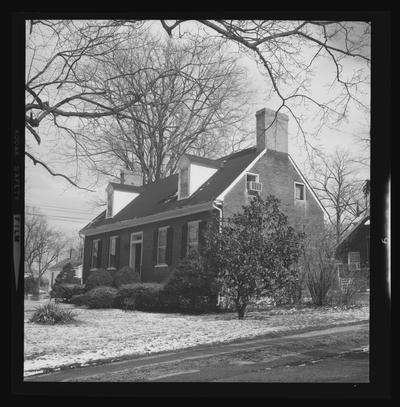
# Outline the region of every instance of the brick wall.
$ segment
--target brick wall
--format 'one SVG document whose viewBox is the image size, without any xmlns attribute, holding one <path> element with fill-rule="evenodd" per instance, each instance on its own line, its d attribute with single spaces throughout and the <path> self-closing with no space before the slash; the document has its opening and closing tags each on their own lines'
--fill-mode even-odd
<svg viewBox="0 0 400 407">
<path fill-rule="evenodd" d="M 271 194 L 280 199 L 283 212 L 289 217 L 289 223 L 301 230 L 304 228 L 312 228 L 323 225 L 323 212 L 307 187 L 305 185 L 306 193 L 306 201 L 296 201 L 294 194 L 294 182 L 302 182 L 302 180 L 286 154 L 273 151 L 268 151 L 248 172 L 259 174 L 262 185 L 261 197 L 264 199 Z M 223 210 L 224 217 L 228 217 L 241 210 L 242 206 L 247 204 L 249 198 L 246 191 L 246 180 L 244 175 L 239 183 L 225 196 Z"/>
<path fill-rule="evenodd" d="M 182 236 L 182 227 L 185 223 L 196 220 L 200 220 L 209 222 L 214 214 L 210 211 L 149 224 L 100 234 L 86 237 L 85 242 L 83 273 L 84 282 L 90 272 L 92 249 L 92 243 L 94 239 L 102 239 L 101 268 L 107 268 L 108 263 L 109 243 L 110 237 L 116 235 L 120 237 L 119 254 L 119 268 L 125 266 L 129 266 L 130 246 L 130 234 L 136 232 L 143 232 L 143 248 L 142 271 L 141 277 L 142 281 L 163 281 L 168 277 L 169 273 L 181 258 Z M 164 226 L 169 226 L 173 228 L 172 262 L 169 267 L 154 267 L 153 254 L 153 248 L 154 230 Z"/>
</svg>

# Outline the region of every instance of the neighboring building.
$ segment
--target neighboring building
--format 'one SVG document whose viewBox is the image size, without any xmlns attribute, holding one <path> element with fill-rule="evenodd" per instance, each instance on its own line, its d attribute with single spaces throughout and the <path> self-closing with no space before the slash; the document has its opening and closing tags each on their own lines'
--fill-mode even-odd
<svg viewBox="0 0 400 407">
<path fill-rule="evenodd" d="M 50 291 L 54 283 L 56 278 L 63 268 L 67 263 L 71 263 L 71 264 L 75 271 L 75 276 L 82 281 L 82 259 L 77 258 L 77 259 L 66 258 L 52 266 L 45 272 L 43 276 L 48 282 L 47 291 Z"/>
<path fill-rule="evenodd" d="M 227 217 L 238 211 L 257 193 L 264 198 L 271 193 L 280 199 L 282 209 L 287 215 L 291 224 L 301 229 L 306 226 L 319 227 L 323 226 L 325 210 L 313 190 L 288 153 L 288 116 L 279 112 L 273 126 L 269 127 L 275 116 L 275 112 L 269 109 L 262 109 L 256 113 L 256 146 L 216 159 L 211 159 L 185 154 L 178 163 L 178 173 L 144 186 L 137 176 L 127 171 L 121 173 L 121 183 L 109 183 L 106 189 L 108 201 L 107 209 L 80 231 L 84 236 L 83 281 L 93 268 L 103 268 L 114 269 L 129 265 L 140 273 L 143 281 L 164 281 L 170 271 L 190 250 L 199 248 L 206 225 L 216 216 Z"/>
<path fill-rule="evenodd" d="M 362 216 L 359 220 L 355 222 L 353 227 L 344 234 L 340 240 L 336 248 L 336 259 L 342 264 L 348 265 L 357 269 L 362 268 L 369 268 L 370 260 L 370 214 L 369 211 Z"/>
</svg>

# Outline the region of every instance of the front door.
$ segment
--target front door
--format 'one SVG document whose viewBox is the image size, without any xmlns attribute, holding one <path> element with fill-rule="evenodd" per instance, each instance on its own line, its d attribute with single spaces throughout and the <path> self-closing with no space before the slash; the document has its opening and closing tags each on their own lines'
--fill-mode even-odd
<svg viewBox="0 0 400 407">
<path fill-rule="evenodd" d="M 140 274 L 141 273 L 142 253 L 142 243 L 135 243 L 134 246 L 134 258 L 133 269 Z"/>
<path fill-rule="evenodd" d="M 136 272 L 141 273 L 142 255 L 142 246 L 143 242 L 142 233 L 133 233 L 131 236 L 131 242 L 130 259 L 129 266 Z"/>
</svg>

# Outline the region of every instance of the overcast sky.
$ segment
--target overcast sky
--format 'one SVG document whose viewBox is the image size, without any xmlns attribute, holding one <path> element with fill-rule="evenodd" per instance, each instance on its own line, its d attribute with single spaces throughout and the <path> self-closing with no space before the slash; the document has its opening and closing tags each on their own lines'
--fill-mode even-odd
<svg viewBox="0 0 400 407">
<path fill-rule="evenodd" d="M 50 224 L 71 236 L 76 235 L 81 228 L 100 213 L 103 209 L 94 207 L 94 202 L 105 196 L 106 181 L 96 187 L 96 192 L 90 192 L 77 189 L 61 178 L 51 176 L 45 169 L 38 165 L 34 166 L 29 158 L 27 159 L 25 169 L 25 199 L 28 212 L 31 205 L 35 206 L 46 216 Z M 326 153 L 332 152 L 337 145 L 357 154 L 360 152 L 360 146 L 356 141 L 356 137 L 369 132 L 369 117 L 357 110 L 352 109 L 349 120 L 334 128 L 326 128 L 320 134 L 318 139 L 312 142 L 317 145 Z M 243 62 L 248 70 L 255 96 L 255 107 L 253 115 L 253 142 L 249 144 L 255 144 L 255 111 L 264 107 L 275 108 L 280 105 L 277 99 L 268 99 L 267 95 L 270 84 L 260 72 L 254 61 L 249 58 L 244 57 Z M 289 153 L 302 169 L 306 163 L 307 156 L 302 137 L 298 133 L 293 118 L 289 118 Z M 317 98 L 326 91 L 325 85 L 327 79 L 332 73 L 332 65 L 321 63 L 320 76 L 314 79 L 313 96 Z M 49 147 L 44 140 L 40 147 L 41 158 L 45 156 Z M 364 97 L 366 104 L 369 104 L 369 92 Z M 362 176 L 369 177 L 367 167 Z M 313 114 L 309 112 L 311 122 Z M 30 138 L 29 133 L 26 138 Z"/>
</svg>

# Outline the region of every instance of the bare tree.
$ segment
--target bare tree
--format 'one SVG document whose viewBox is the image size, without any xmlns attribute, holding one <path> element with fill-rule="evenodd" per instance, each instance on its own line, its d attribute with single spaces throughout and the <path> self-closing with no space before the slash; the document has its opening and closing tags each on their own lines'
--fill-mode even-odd
<svg viewBox="0 0 400 407">
<path fill-rule="evenodd" d="M 103 119 L 110 118 L 114 122 L 113 134 L 118 128 L 122 136 L 127 131 L 125 121 L 139 118 L 136 111 L 134 116 L 131 108 L 140 102 L 147 106 L 146 112 L 151 111 L 151 104 L 144 99 L 158 88 L 152 86 L 160 80 L 160 87 L 170 84 L 173 78 L 182 78 L 173 70 L 156 78 L 151 86 L 131 94 L 129 98 L 121 99 L 115 76 L 104 79 L 101 87 L 95 79 L 100 63 L 111 58 L 115 49 L 131 51 L 126 42 L 132 38 L 141 38 L 143 31 L 153 22 L 126 20 L 32 20 L 27 25 L 26 128 L 37 146 L 43 138 L 53 134 L 56 149 L 61 139 L 66 138 L 77 151 L 73 161 L 76 165 L 74 177 L 57 172 L 35 150 L 29 140 L 26 155 L 35 164 L 42 165 L 50 174 L 63 177 L 76 186 L 79 174 L 78 162 L 80 157 L 79 149 L 85 150 L 85 140 L 77 130 L 93 126 L 99 129 Z M 211 40 L 221 39 L 232 46 L 234 51 L 254 57 L 261 67 L 271 86 L 265 93 L 276 97 L 280 103 L 276 110 L 286 109 L 297 124 L 307 148 L 311 137 L 304 128 L 305 118 L 301 112 L 313 108 L 313 120 L 321 122 L 321 127 L 329 122 L 335 123 L 346 118 L 351 110 L 351 106 L 368 111 L 369 106 L 363 103 L 362 95 L 368 92 L 369 78 L 369 54 L 370 24 L 362 22 L 319 21 L 241 20 L 200 20 L 188 23 L 184 20 L 169 21 L 161 20 L 161 27 L 178 42 L 185 43 L 196 35 Z M 320 61 L 331 62 L 331 72 L 322 67 L 325 76 L 329 76 L 330 91 L 325 93 L 325 98 L 315 96 L 312 76 L 321 71 Z M 133 78 L 155 73 L 148 65 L 145 70 L 131 72 Z M 153 174 L 145 175 L 150 179 L 157 177 L 157 168 Z M 156 157 L 158 162 L 169 163 L 165 158 Z M 196 148 L 203 149 L 200 136 Z M 121 83 L 128 83 L 126 77 Z"/>
<path fill-rule="evenodd" d="M 40 282 L 41 278 L 52 264 L 57 260 L 59 255 L 63 251 L 65 242 L 61 234 L 49 226 L 43 214 L 42 214 L 34 208 L 29 208 L 25 215 L 25 231 L 24 242 L 25 264 L 25 269 L 33 278 L 37 278 L 38 290 L 40 289 Z"/>
<path fill-rule="evenodd" d="M 238 50 L 254 57 L 261 66 L 271 85 L 271 95 L 276 95 L 281 105 L 276 110 L 286 109 L 295 121 L 307 147 L 309 142 L 304 126 L 304 119 L 299 112 L 300 108 L 314 108 L 313 119 L 319 119 L 321 127 L 329 122 L 336 123 L 346 118 L 352 105 L 369 113 L 369 107 L 362 99 L 369 85 L 370 41 L 370 22 L 334 21 L 317 21 L 305 20 L 301 21 L 261 20 L 196 20 L 198 25 L 204 27 L 208 35 L 214 35 L 238 46 Z M 330 90 L 322 100 L 314 95 L 313 77 L 318 71 L 318 62 L 324 59 L 331 63 L 331 74 L 328 83 Z M 192 27 L 184 20 L 161 21 L 161 25 L 171 37 L 179 28 L 179 37 L 183 36 L 182 32 L 190 32 Z M 324 67 L 324 75 L 329 76 L 328 68 Z M 351 66 L 346 71 L 346 64 Z M 308 113 L 307 120 L 311 121 Z"/>
<path fill-rule="evenodd" d="M 238 66 L 237 55 L 227 54 L 221 41 L 196 38 L 178 44 L 173 40 L 162 41 L 149 36 L 140 39 L 152 46 L 138 47 L 135 41 L 130 42 L 128 50 L 124 48 L 115 50 L 104 58 L 103 62 L 96 67 L 97 72 L 93 74 L 99 88 L 103 86 L 110 105 L 122 103 L 129 106 L 123 114 L 94 124 L 97 128 L 79 134 L 80 144 L 85 146 L 80 151 L 81 157 L 89 158 L 92 168 L 104 174 L 118 176 L 118 166 L 142 173 L 144 183 L 152 182 L 175 172 L 178 160 L 186 152 L 202 155 L 212 156 L 231 148 L 231 141 L 242 142 L 246 135 L 243 131 L 235 140 L 248 113 L 249 88 L 244 70 Z M 132 95 L 144 94 L 143 99 L 132 101 Z M 94 132 L 97 137 L 90 137 Z"/>
<path fill-rule="evenodd" d="M 26 81 L 25 126 L 27 131 L 39 146 L 45 134 L 48 138 L 49 128 L 62 131 L 55 136 L 62 138 L 66 136 L 73 138 L 73 144 L 78 145 L 79 141 L 71 130 L 79 123 L 92 120 L 101 117 L 110 117 L 117 114 L 121 114 L 128 106 L 123 102 L 116 104 L 110 105 L 105 97 L 105 90 L 98 88 L 84 69 L 87 65 L 96 66 L 99 60 L 113 50 L 116 45 L 122 43 L 131 36 L 140 33 L 141 22 L 76 20 L 32 20 L 26 23 L 27 36 L 26 53 Z M 27 137 L 26 155 L 35 164 L 42 165 L 52 176 L 61 176 L 73 185 L 77 186 L 76 177 L 71 177 L 62 173 L 58 173 L 51 169 L 46 161 L 41 159 L 33 152 L 32 144 Z M 140 99 L 143 95 L 135 95 L 134 100 Z"/>
<path fill-rule="evenodd" d="M 334 228 L 336 241 L 339 242 L 340 238 L 352 225 L 355 219 L 367 210 L 368 202 L 365 198 L 365 181 L 357 178 L 355 164 L 352 156 L 348 151 L 337 148 L 331 156 L 326 156 L 320 153 L 313 165 L 313 172 L 310 178 L 313 185 L 314 189 L 330 215 L 329 218 L 330 223 Z"/>
</svg>

